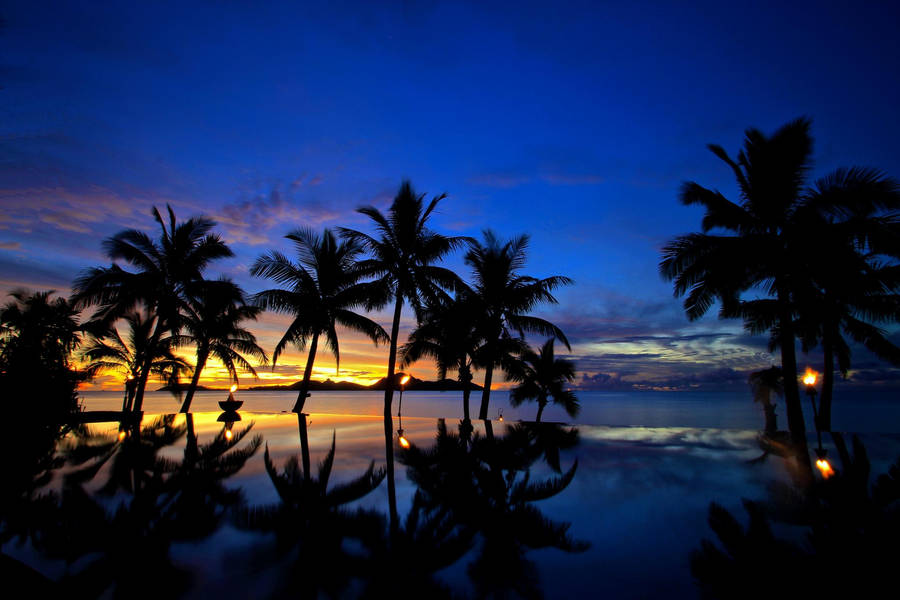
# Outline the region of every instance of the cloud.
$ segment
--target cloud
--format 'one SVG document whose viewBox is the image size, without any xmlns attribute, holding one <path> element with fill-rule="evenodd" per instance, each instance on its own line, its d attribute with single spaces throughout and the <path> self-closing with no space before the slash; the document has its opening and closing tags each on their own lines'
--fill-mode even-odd
<svg viewBox="0 0 900 600">
<path fill-rule="evenodd" d="M 266 192 L 258 192 L 250 194 L 242 200 L 226 205 L 217 213 L 217 219 L 231 241 L 257 245 L 271 242 L 273 238 L 282 236 L 288 229 L 300 226 L 306 226 L 316 228 L 327 222 L 342 218 L 347 214 L 343 206 L 327 206 L 319 202 L 298 198 L 299 189 L 307 184 L 296 185 L 296 180 L 284 190 L 281 185 L 274 185 Z M 269 230 L 278 227 L 278 234 L 273 236 Z"/>
<path fill-rule="evenodd" d="M 0 242 L 0 249 L 9 250 L 17 250 L 21 248 L 21 242 Z"/>
</svg>

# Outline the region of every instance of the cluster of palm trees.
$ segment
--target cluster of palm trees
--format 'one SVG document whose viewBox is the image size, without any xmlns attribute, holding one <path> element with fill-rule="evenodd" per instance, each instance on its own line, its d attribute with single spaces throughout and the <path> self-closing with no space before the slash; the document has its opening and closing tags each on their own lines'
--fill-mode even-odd
<svg viewBox="0 0 900 600">
<path fill-rule="evenodd" d="M 862 168 L 839 169 L 808 186 L 805 179 L 811 166 L 812 143 L 809 120 L 802 118 L 787 124 L 768 137 L 754 128 L 747 131 L 742 150 L 734 160 L 720 146 L 710 145 L 710 150 L 728 165 L 736 177 L 740 198 L 735 202 L 694 182 L 685 183 L 681 191 L 682 204 L 703 206 L 702 232 L 679 236 L 665 246 L 660 271 L 665 278 L 673 281 L 676 296 L 686 295 L 683 307 L 691 320 L 699 318 L 719 301 L 721 318 L 741 318 L 751 334 L 770 333 L 770 349 L 781 348 L 781 371 L 789 427 L 794 443 L 804 443 L 805 429 L 797 380 L 797 341 L 806 352 L 818 344 L 824 356 L 822 393 L 817 428 L 830 431 L 834 365 L 846 376 L 851 364 L 848 338 L 895 364 L 900 364 L 900 351 L 879 326 L 900 320 L 900 266 L 896 263 L 900 255 L 900 183 L 876 171 Z"/>
<path fill-rule="evenodd" d="M 215 222 L 201 217 L 178 223 L 170 207 L 167 220 L 155 208 L 153 214 L 162 231 L 158 241 L 137 230 L 125 230 L 103 242 L 108 257 L 130 265 L 130 271 L 116 264 L 86 271 L 75 281 L 72 302 L 76 308 L 95 307 L 87 328 L 91 338 L 83 352 L 90 372 L 118 371 L 127 379 L 123 409 L 140 411 L 148 378 L 153 373 L 176 386 L 180 377 L 193 371 L 181 409 L 188 412 L 204 366 L 210 357 L 218 358 L 235 381 L 240 370 L 256 375 L 251 359 L 265 365 L 269 358 L 245 325 L 265 310 L 291 315 L 291 322 L 272 352 L 272 367 L 290 344 L 308 355 L 294 411 L 302 414 L 320 343 L 340 362 L 338 326 L 364 334 L 376 344 L 389 343 L 384 404 L 384 416 L 391 415 L 398 363 L 405 367 L 424 357 L 434 358 L 442 378 L 452 368 L 464 386 L 464 415 L 469 418 L 470 385 L 476 368 L 485 371 L 479 418 L 487 418 L 493 372 L 498 369 L 520 384 L 513 401 L 537 400 L 539 417 L 548 401 L 558 401 L 573 417 L 579 408 L 576 398 L 562 385 L 574 377 L 573 363 L 552 357 L 554 338 L 570 346 L 565 334 L 553 324 L 529 313 L 540 303 L 556 303 L 553 290 L 572 281 L 560 275 L 541 279 L 520 274 L 525 264 L 528 236 L 523 235 L 504 242 L 488 230 L 483 241 L 437 233 L 427 223 L 444 195 L 427 201 L 405 181 L 385 214 L 370 205 L 357 210 L 374 224 L 375 235 L 347 228 L 317 232 L 299 227 L 285 237 L 294 244 L 296 259 L 274 250 L 262 255 L 253 264 L 249 273 L 280 285 L 249 297 L 230 279 L 206 280 L 203 272 L 212 261 L 233 255 L 227 245 L 212 231 Z M 465 248 L 465 262 L 472 268 L 472 285 L 439 262 L 452 252 Z M 538 360 L 525 340 L 527 334 L 549 335 L 550 362 Z M 418 324 L 405 345 L 397 343 L 404 304 L 412 307 Z M 390 333 L 363 313 L 393 305 Z M 193 367 L 174 352 L 185 345 L 196 348 L 196 362 Z M 128 328 L 124 337 L 116 327 L 123 324 Z"/>
</svg>

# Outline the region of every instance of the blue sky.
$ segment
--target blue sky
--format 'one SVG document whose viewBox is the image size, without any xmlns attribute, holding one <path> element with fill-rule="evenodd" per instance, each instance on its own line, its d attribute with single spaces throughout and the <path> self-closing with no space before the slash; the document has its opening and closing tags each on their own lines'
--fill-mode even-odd
<svg viewBox="0 0 900 600">
<path fill-rule="evenodd" d="M 659 250 L 668 238 L 698 229 L 700 211 L 677 204 L 679 183 L 689 179 L 735 196 L 729 170 L 704 148 L 712 141 L 735 153 L 748 126 L 769 132 L 802 114 L 813 118 L 817 177 L 841 165 L 866 165 L 900 177 L 897 65 L 900 57 L 896 3 L 647 3 L 554 2 L 519 3 L 403 2 L 261 3 L 256 2 L 132 3 L 11 2 L 0 13 L 0 278 L 0 292 L 23 286 L 65 290 L 81 268 L 106 263 L 99 241 L 127 226 L 153 230 L 150 208 L 170 203 L 181 218 L 200 213 L 213 217 L 238 256 L 212 270 L 232 276 L 252 292 L 266 285 L 247 276 L 248 264 L 269 248 L 288 249 L 281 238 L 292 227 L 368 226 L 352 209 L 367 203 L 385 208 L 404 177 L 422 192 L 448 194 L 433 222 L 441 232 L 478 236 L 488 226 L 503 236 L 530 233 L 529 274 L 566 274 L 578 283 L 559 293 L 560 305 L 542 310 L 569 333 L 583 384 L 603 388 L 743 384 L 745 371 L 773 363 L 764 339 L 745 336 L 737 323 L 708 318 L 688 324 L 669 286 L 658 277 Z M 376 377 L 386 354 L 348 336 L 349 372 Z M 855 353 L 858 380 L 891 379 L 894 374 L 861 350 Z M 257 331 L 269 349 L 281 332 L 283 318 L 265 317 Z M 289 355 L 278 376 L 295 377 L 303 356 Z M 316 376 L 335 376 L 324 357 Z M 465 272 L 459 255 L 449 263 Z"/>
</svg>

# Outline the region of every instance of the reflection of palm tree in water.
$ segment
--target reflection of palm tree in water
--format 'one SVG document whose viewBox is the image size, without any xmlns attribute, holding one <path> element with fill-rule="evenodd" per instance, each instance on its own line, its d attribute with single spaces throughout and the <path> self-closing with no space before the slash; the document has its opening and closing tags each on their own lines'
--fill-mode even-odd
<svg viewBox="0 0 900 600">
<path fill-rule="evenodd" d="M 577 461 L 562 476 L 534 482 L 530 477 L 531 466 L 545 452 L 536 442 L 538 436 L 524 428 L 514 429 L 510 435 L 489 437 L 476 434 L 458 436 L 447 431 L 446 423 L 440 421 L 434 446 L 427 450 L 414 446 L 400 454 L 400 461 L 407 466 L 408 477 L 417 484 L 422 507 L 430 514 L 447 514 L 460 528 L 478 531 L 484 539 L 479 552 L 467 570 L 481 596 L 512 593 L 524 597 L 540 597 L 535 566 L 525 556 L 528 550 L 552 547 L 568 552 L 579 552 L 587 549 L 587 544 L 573 540 L 568 533 L 569 523 L 550 521 L 532 503 L 557 495 L 566 488 L 575 476 Z"/>
<path fill-rule="evenodd" d="M 261 438 L 256 436 L 242 449 L 235 448 L 250 431 L 252 424 L 227 439 L 221 432 L 209 443 L 200 445 L 191 430 L 182 461 L 178 462 L 159 456 L 159 451 L 179 440 L 187 429 L 193 430 L 192 415 L 188 415 L 188 427 L 174 425 L 174 416 L 160 417 L 141 429 L 139 422 L 128 423 L 116 439 L 97 444 L 88 438 L 67 452 L 72 463 L 83 466 L 65 476 L 59 521 L 45 532 L 43 549 L 51 556 L 65 558 L 70 564 L 77 560 L 80 568 L 63 579 L 63 583 L 76 594 L 93 597 L 110 593 L 115 598 L 141 595 L 133 586 L 150 572 L 167 585 L 153 588 L 155 597 L 179 596 L 188 586 L 189 575 L 173 564 L 169 555 L 171 542 L 206 537 L 218 528 L 226 506 L 240 502 L 241 492 L 225 489 L 224 480 L 239 471 L 260 446 Z M 109 472 L 97 496 L 90 496 L 83 486 L 98 475 L 105 464 Z M 103 497 L 126 491 L 129 496 L 111 511 Z"/>
<path fill-rule="evenodd" d="M 768 501 L 743 501 L 750 520 L 746 528 L 722 506 L 712 502 L 709 511 L 709 524 L 719 539 L 719 546 L 706 539 L 691 555 L 691 570 L 704 598 L 745 598 L 771 596 L 776 589 L 780 597 L 878 597 L 895 588 L 896 540 L 900 534 L 900 460 L 869 486 L 870 465 L 865 448 L 857 437 L 853 437 L 853 455 L 849 452 L 841 435 L 833 432 L 832 437 L 843 467 L 828 479 L 810 479 L 801 471 L 791 484 L 772 484 Z M 776 536 L 770 521 L 786 523 L 805 528 L 805 536 L 796 535 L 791 539 Z M 787 460 L 788 468 L 804 470 Z"/>
<path fill-rule="evenodd" d="M 238 513 L 236 523 L 240 528 L 275 533 L 275 551 L 268 553 L 262 547 L 258 554 L 269 556 L 276 561 L 289 561 L 281 571 L 280 592 L 294 594 L 304 597 L 317 597 L 320 591 L 331 597 L 339 595 L 349 582 L 351 573 L 359 572 L 363 559 L 345 548 L 344 539 L 358 538 L 371 531 L 381 529 L 382 518 L 376 513 L 364 510 L 350 511 L 346 506 L 362 498 L 378 487 L 385 476 L 385 469 L 375 469 L 374 460 L 363 474 L 347 482 L 329 486 L 334 464 L 336 438 L 334 436 L 330 450 L 319 466 L 316 478 L 303 469 L 296 456 L 291 457 L 279 473 L 266 447 L 264 457 L 265 467 L 279 497 L 279 503 L 245 509 Z"/>
</svg>

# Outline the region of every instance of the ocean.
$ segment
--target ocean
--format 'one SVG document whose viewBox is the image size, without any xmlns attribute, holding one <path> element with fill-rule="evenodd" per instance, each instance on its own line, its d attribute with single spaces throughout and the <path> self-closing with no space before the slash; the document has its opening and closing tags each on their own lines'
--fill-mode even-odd
<svg viewBox="0 0 900 600">
<path fill-rule="evenodd" d="M 764 426 L 762 407 L 753 402 L 750 392 L 609 392 L 591 391 L 577 393 L 582 409 L 577 417 L 571 418 L 561 409 L 551 404 L 544 410 L 543 421 L 584 425 L 655 427 L 688 427 L 756 430 Z M 833 430 L 862 433 L 900 433 L 900 393 L 885 391 L 837 393 L 833 409 Z M 308 413 L 378 416 L 383 414 L 383 393 L 375 391 L 327 392 L 312 392 L 303 411 Z M 411 392 L 403 393 L 402 416 L 455 419 L 463 416 L 461 392 Z M 236 398 L 245 402 L 241 410 L 264 413 L 290 412 L 297 394 L 289 391 L 237 391 Z M 491 394 L 489 418 L 496 421 L 500 415 L 509 420 L 533 420 L 537 410 L 535 402 L 516 407 L 510 406 L 508 391 L 496 391 Z M 122 394 L 118 392 L 89 392 L 79 393 L 85 410 L 121 410 Z M 143 409 L 148 413 L 175 413 L 180 407 L 180 401 L 167 392 L 147 392 Z M 191 408 L 195 412 L 219 411 L 217 402 L 226 398 L 227 391 L 201 391 L 196 394 Z M 786 411 L 783 402 L 779 400 L 777 411 L 779 429 L 787 429 Z M 480 404 L 480 393 L 475 392 L 470 399 L 471 417 L 477 417 Z M 810 403 L 804 395 L 803 404 L 808 430 L 813 431 Z M 398 414 L 399 393 L 394 396 L 393 413 Z"/>
</svg>

